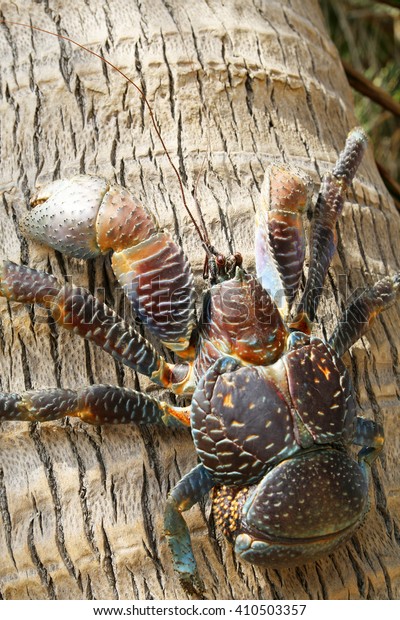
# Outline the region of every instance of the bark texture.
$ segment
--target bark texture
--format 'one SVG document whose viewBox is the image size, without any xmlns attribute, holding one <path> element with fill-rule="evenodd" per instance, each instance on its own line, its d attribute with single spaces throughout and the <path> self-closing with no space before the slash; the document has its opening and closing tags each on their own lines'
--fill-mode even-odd
<svg viewBox="0 0 400 620">
<path fill-rule="evenodd" d="M 104 3 L 96 0 L 29 2 L 0 2 L 3 18 L 29 23 L 70 36 L 106 56 L 136 81 L 149 98 L 169 150 L 189 190 L 195 186 L 208 229 L 217 248 L 242 251 L 246 267 L 253 268 L 254 210 L 266 165 L 272 161 L 291 161 L 310 172 L 317 185 L 334 160 L 355 121 L 350 91 L 335 48 L 328 38 L 316 0 L 200 0 L 191 4 L 183 0 Z M 7 423 L 0 426 L 0 595 L 4 598 L 180 599 L 184 596 L 174 575 L 161 524 L 167 491 L 197 462 L 189 433 L 122 427 L 95 428 L 70 419 L 50 424 Z M 113 290 L 114 280 L 107 259 L 82 263 L 24 240 L 17 225 L 28 207 L 29 194 L 36 184 L 81 172 L 96 173 L 121 182 L 152 207 L 160 221 L 174 230 L 193 264 L 201 290 L 202 253 L 197 235 L 182 207 L 177 184 L 138 93 L 114 71 L 80 49 L 54 37 L 9 25 L 0 25 L 1 97 L 0 251 L 3 256 L 87 286 L 123 312 L 123 299 Z M 385 453 L 374 468 L 370 513 L 364 525 L 347 545 L 322 561 L 280 571 L 256 568 L 236 560 L 231 549 L 215 529 L 208 502 L 186 514 L 199 566 L 210 599 L 398 598 L 400 593 L 399 362 L 399 304 L 388 311 L 345 360 L 351 372 L 360 412 L 384 424 L 387 439 Z M 115 383 L 138 388 L 140 379 L 102 352 L 49 324 L 44 311 L 0 301 L 1 389 L 7 392 L 49 386 L 75 387 L 90 383 Z M 329 333 L 346 294 L 400 268 L 400 218 L 384 188 L 369 150 L 352 187 L 339 226 L 339 250 L 328 278 L 329 295 L 320 310 L 316 333 Z M 150 387 L 140 378 L 142 390 Z"/>
</svg>

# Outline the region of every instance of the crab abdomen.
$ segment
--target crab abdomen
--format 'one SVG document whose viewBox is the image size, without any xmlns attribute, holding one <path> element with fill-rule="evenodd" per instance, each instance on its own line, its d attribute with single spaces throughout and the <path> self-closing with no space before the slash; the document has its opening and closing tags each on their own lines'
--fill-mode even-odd
<svg viewBox="0 0 400 620">
<path fill-rule="evenodd" d="M 235 545 L 235 551 L 245 560 L 255 564 L 266 564 L 273 567 L 302 563 L 330 552 L 350 536 L 358 526 L 368 510 L 368 476 L 365 466 L 359 464 L 343 451 L 328 447 L 299 453 L 293 458 L 285 460 L 268 472 L 258 485 L 237 491 L 237 497 L 232 498 L 232 489 L 223 486 L 214 492 L 214 509 L 217 521 L 223 528 L 225 534 Z M 230 518 L 226 519 L 228 509 L 227 494 L 230 498 L 229 506 L 233 508 Z"/>
</svg>

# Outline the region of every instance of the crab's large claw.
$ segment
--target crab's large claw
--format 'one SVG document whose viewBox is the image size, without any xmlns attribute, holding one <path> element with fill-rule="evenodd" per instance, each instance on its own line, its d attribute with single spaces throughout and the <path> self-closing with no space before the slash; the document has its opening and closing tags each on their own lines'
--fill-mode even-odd
<svg viewBox="0 0 400 620">
<path fill-rule="evenodd" d="M 88 259 L 98 256 L 102 251 L 97 241 L 96 228 L 96 222 L 100 204 L 109 187 L 105 179 L 99 177 L 79 175 L 69 180 L 57 180 L 37 190 L 31 199 L 32 209 L 21 223 L 21 230 L 28 236 L 42 244 L 54 248 L 61 252 L 77 258 Z"/>
<path fill-rule="evenodd" d="M 110 185 L 102 178 L 91 176 L 77 176 L 67 181 L 57 181 L 37 192 L 32 201 L 34 207 L 25 220 L 23 227 L 27 235 L 46 245 L 77 258 L 90 258 L 113 250 L 112 265 L 116 276 L 134 307 L 135 311 L 149 329 L 169 348 L 180 353 L 188 351 L 191 333 L 195 324 L 195 295 L 193 275 L 189 264 L 181 248 L 167 231 L 161 230 L 149 211 L 126 190 L 118 185 Z"/>
<path fill-rule="evenodd" d="M 256 232 L 255 245 L 257 274 L 262 284 L 263 288 L 269 292 L 283 315 L 286 315 L 297 293 L 302 272 L 306 246 L 303 222 L 303 214 L 307 207 L 311 194 L 311 181 L 309 177 L 299 170 L 286 166 L 271 164 L 267 169 L 261 192 L 261 203 L 256 212 Z"/>
</svg>

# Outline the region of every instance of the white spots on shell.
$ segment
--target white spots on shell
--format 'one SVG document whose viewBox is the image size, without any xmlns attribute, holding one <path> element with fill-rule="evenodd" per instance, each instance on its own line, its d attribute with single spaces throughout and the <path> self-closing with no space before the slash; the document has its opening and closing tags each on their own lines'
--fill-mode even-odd
<svg viewBox="0 0 400 620">
<path fill-rule="evenodd" d="M 27 216 L 23 224 L 23 228 L 29 236 L 46 245 L 78 258 L 90 258 L 101 253 L 97 244 L 95 223 L 102 199 L 108 187 L 108 183 L 103 179 L 93 176 L 78 175 L 67 181 L 56 181 L 41 189 L 33 199 L 39 203 Z"/>
</svg>

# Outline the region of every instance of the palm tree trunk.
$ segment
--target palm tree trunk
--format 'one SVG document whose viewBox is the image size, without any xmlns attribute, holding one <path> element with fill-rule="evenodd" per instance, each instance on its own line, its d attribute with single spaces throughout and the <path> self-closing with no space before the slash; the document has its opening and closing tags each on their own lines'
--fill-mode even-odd
<svg viewBox="0 0 400 620">
<path fill-rule="evenodd" d="M 356 124 L 350 91 L 334 46 L 328 39 L 316 0 L 224 1 L 144 0 L 140 3 L 58 2 L 51 0 L 18 9 L 11 2 L 2 18 L 32 24 L 67 35 L 101 53 L 136 81 L 151 103 L 164 139 L 186 187 L 190 205 L 194 210 L 193 187 L 215 247 L 242 252 L 246 268 L 254 267 L 253 246 L 254 212 L 264 171 L 269 161 L 290 161 L 309 171 L 317 185 L 343 145 L 348 130 Z M 49 424 L 3 423 L 0 440 L 0 593 L 3 598 L 175 599 L 184 596 L 173 573 L 163 530 L 163 509 L 168 490 L 197 462 L 189 433 L 120 427 L 95 428 L 69 419 Z M 178 185 L 138 92 L 108 66 L 66 41 L 17 26 L 1 24 L 1 167 L 0 246 L 3 257 L 67 277 L 101 295 L 120 312 L 125 309 L 121 294 L 116 293 L 108 259 L 83 263 L 25 241 L 18 228 L 34 185 L 78 173 L 95 173 L 121 182 L 153 209 L 160 221 L 175 231 L 193 265 L 201 292 L 203 255 L 197 235 L 183 207 Z M 397 598 L 400 593 L 400 499 L 398 417 L 399 304 L 386 313 L 345 359 L 351 372 L 361 413 L 384 424 L 387 439 L 385 453 L 373 470 L 372 508 L 364 525 L 348 544 L 326 559 L 295 569 L 269 570 L 238 562 L 214 526 L 209 504 L 191 510 L 187 518 L 208 598 L 306 599 L 311 598 Z M 16 391 L 47 386 L 77 387 L 91 383 L 114 383 L 139 388 L 139 378 L 103 353 L 68 333 L 57 332 L 42 311 L 0 301 L 1 390 Z M 318 333 L 330 332 L 344 295 L 400 268 L 399 217 L 378 175 L 370 148 L 350 192 L 339 227 L 339 249 L 327 282 L 327 297 L 319 313 Z M 140 377 L 142 390 L 150 386 Z"/>
</svg>

